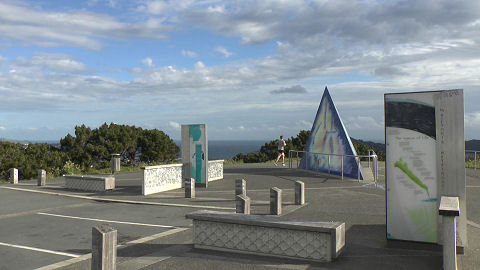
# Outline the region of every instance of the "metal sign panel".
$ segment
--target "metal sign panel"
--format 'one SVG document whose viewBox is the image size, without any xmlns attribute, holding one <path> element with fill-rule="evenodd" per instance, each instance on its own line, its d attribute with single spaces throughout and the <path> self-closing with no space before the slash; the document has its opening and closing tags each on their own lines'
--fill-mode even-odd
<svg viewBox="0 0 480 270">
<path fill-rule="evenodd" d="M 411 93 L 385 94 L 385 128 L 386 150 L 386 184 L 387 238 L 392 239 L 437 243 L 441 241 L 438 237 L 439 220 L 438 211 L 439 196 L 445 195 L 445 182 L 452 186 L 465 190 L 464 149 L 463 124 L 463 97 L 460 90 L 420 92 Z M 441 164 L 441 155 L 447 151 L 452 159 L 456 157 L 456 163 Z M 456 172 L 448 180 L 442 175 L 441 169 L 451 172 Z M 458 94 L 455 100 L 451 99 L 445 101 L 444 95 L 448 95 L 453 92 Z M 447 195 L 465 196 L 456 191 Z M 458 125 L 453 125 L 454 121 L 450 120 L 446 122 L 446 118 L 454 119 Z M 454 106 L 452 102 L 457 102 Z M 444 109 L 447 105 L 448 110 Z"/>
<path fill-rule="evenodd" d="M 195 125 L 182 125 L 182 162 L 184 166 L 184 178 L 194 178 L 197 185 L 203 186 L 207 186 L 208 181 L 207 177 L 208 169 L 208 149 L 207 126 L 206 124 L 197 124 Z"/>
</svg>

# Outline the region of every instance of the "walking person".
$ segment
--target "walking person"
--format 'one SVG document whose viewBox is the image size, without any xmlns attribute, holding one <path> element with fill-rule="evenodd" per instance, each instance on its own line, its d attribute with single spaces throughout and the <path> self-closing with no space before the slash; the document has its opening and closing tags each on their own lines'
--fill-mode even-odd
<svg viewBox="0 0 480 270">
<path fill-rule="evenodd" d="M 286 144 L 285 139 L 284 141 L 283 136 L 280 136 L 280 138 L 277 143 L 278 152 L 279 152 L 277 159 L 274 164 L 276 165 L 274 166 L 278 166 L 278 162 L 280 159 L 281 156 L 282 158 L 282 165 L 285 166 L 285 154 L 284 152 Z"/>
</svg>

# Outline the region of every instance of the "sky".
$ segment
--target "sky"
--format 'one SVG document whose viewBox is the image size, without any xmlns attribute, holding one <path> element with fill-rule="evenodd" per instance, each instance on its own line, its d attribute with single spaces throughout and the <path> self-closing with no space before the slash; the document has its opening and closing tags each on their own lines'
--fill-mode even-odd
<svg viewBox="0 0 480 270">
<path fill-rule="evenodd" d="M 0 0 L 0 138 L 20 140 L 58 140 L 69 133 L 74 134 L 74 126 L 84 124 L 94 129 L 104 123 L 133 125 L 148 129 L 158 128 L 174 139 L 179 139 L 181 124 L 208 124 L 208 138 L 214 140 L 272 140 L 280 136 L 296 136 L 300 130 L 310 130 L 326 85 L 350 136 L 365 140 L 382 141 L 384 137 L 384 93 L 455 89 L 464 89 L 465 139 L 480 139 L 480 0 L 400 0 L 319 0 L 311 1 L 289 0 L 227 1 L 205 0 L 90 0 L 86 1 L 42 0 L 28 1 Z"/>
</svg>

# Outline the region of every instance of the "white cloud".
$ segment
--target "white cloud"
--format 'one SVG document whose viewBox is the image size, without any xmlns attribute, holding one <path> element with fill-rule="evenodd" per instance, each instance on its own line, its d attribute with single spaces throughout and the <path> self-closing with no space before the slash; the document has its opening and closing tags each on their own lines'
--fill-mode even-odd
<svg viewBox="0 0 480 270">
<path fill-rule="evenodd" d="M 480 127 L 480 111 L 476 111 L 474 112 L 467 113 L 466 112 L 464 122 L 465 120 L 465 126 L 468 127 Z"/>
<path fill-rule="evenodd" d="M 28 45 L 45 46 L 61 46 L 65 45 L 97 50 L 102 47 L 100 38 L 123 38 L 138 37 L 154 39 L 162 39 L 166 37 L 166 33 L 171 30 L 171 26 L 165 23 L 164 19 L 154 18 L 150 18 L 143 21 L 133 22 L 121 22 L 112 17 L 107 15 L 84 11 L 68 12 L 53 12 L 31 7 L 26 4 L 13 4 L 16 2 L 2 2 L 0 5 L 0 40 L 7 41 L 18 41 Z"/>
<path fill-rule="evenodd" d="M 130 38 L 160 39 L 173 30 L 183 27 L 190 32 L 192 26 L 227 39 L 238 40 L 251 51 L 259 44 L 268 44 L 259 50 L 262 56 L 216 65 L 204 58 L 189 67 L 173 62 L 163 66 L 154 65 L 150 57 L 141 62 L 148 68 L 131 68 L 131 80 L 122 81 L 98 75 L 83 63 L 70 55 L 39 54 L 14 60 L 0 59 L 4 72 L 0 71 L 0 99 L 9 101 L 0 110 L 63 108 L 82 105 L 117 104 L 118 100 L 135 100 L 139 103 L 166 104 L 168 112 L 181 111 L 187 121 L 194 119 L 200 121 L 216 112 L 223 114 L 222 131 L 227 125 L 231 131 L 240 131 L 242 127 L 229 122 L 242 123 L 246 133 L 261 124 L 241 122 L 247 119 L 270 121 L 267 129 L 273 133 L 285 115 L 292 118 L 285 130 L 296 128 L 309 129 L 312 123 L 301 120 L 314 118 L 324 85 L 328 85 L 335 103 L 346 123 L 357 134 L 367 126 L 380 135 L 382 123 L 383 93 L 390 92 L 465 88 L 466 128 L 480 128 L 480 117 L 477 109 L 480 87 L 480 52 L 478 48 L 480 41 L 480 1 L 461 1 L 453 5 L 447 0 L 431 1 L 349 1 L 345 0 L 325 1 L 238 1 L 225 4 L 219 1 L 152 1 L 146 0 L 135 10 L 130 10 L 139 19 L 128 21 L 103 14 L 84 11 L 57 12 L 45 10 L 25 4 L 0 3 L 0 42 L 25 45 L 52 46 L 73 46 L 90 49 L 101 49 L 104 40 L 120 41 Z M 272 98 L 271 92 L 303 92 L 302 88 L 309 91 L 290 99 Z M 233 53 L 220 46 L 214 50 L 231 61 Z M 183 57 L 196 58 L 198 53 L 181 49 Z M 178 116 L 172 113 L 164 118 L 164 124 Z M 192 112 L 192 99 L 202 107 Z M 264 52 L 274 44 L 275 52 Z M 177 52 L 183 47 L 174 47 Z"/>
<path fill-rule="evenodd" d="M 348 117 L 345 122 L 345 124 L 348 130 L 363 130 L 367 129 L 372 130 L 381 130 L 384 126 L 381 124 L 376 120 L 372 117 L 368 116 L 354 116 L 352 117 Z"/>
<path fill-rule="evenodd" d="M 304 120 L 302 120 L 298 121 L 297 125 L 301 127 L 299 128 L 305 130 L 309 130 L 311 129 L 313 124 L 312 123 L 312 122 Z"/>
<path fill-rule="evenodd" d="M 222 46 L 219 46 L 215 48 L 215 51 L 221 54 L 226 58 L 232 57 L 233 53 L 229 52 L 226 48 Z"/>
<path fill-rule="evenodd" d="M 198 56 L 195 52 L 187 50 L 182 50 L 181 52 L 184 57 L 193 58 L 199 57 Z"/>
<path fill-rule="evenodd" d="M 141 11 L 157 15 L 159 15 L 166 12 L 169 8 L 169 6 L 167 2 L 162 0 L 158 1 L 150 1 L 145 4 L 138 7 L 138 10 Z"/>
<path fill-rule="evenodd" d="M 13 65 L 17 67 L 20 71 L 20 67 L 23 69 L 27 69 L 38 68 L 42 70 L 54 71 L 63 72 L 77 72 L 86 70 L 86 66 L 82 63 L 75 60 L 72 56 L 60 54 L 36 53 L 32 58 L 28 59 L 20 57 L 15 60 Z"/>
<path fill-rule="evenodd" d="M 303 86 L 299 85 L 294 85 L 296 86 L 286 87 L 282 87 L 282 88 L 270 91 L 271 94 L 306 94 L 307 92 L 305 88 Z"/>
<path fill-rule="evenodd" d="M 227 130 L 229 131 L 238 132 L 242 132 L 246 130 L 246 129 L 243 125 L 239 125 L 241 126 L 235 127 L 227 126 Z"/>
<path fill-rule="evenodd" d="M 3 131 L 7 130 L 6 129 L 4 126 L 0 126 L 0 130 Z"/>
<path fill-rule="evenodd" d="M 153 61 L 152 59 L 147 57 L 147 58 L 142 59 L 142 64 L 148 67 L 152 67 L 153 65 Z"/>
<path fill-rule="evenodd" d="M 117 7 L 117 1 L 115 0 L 108 0 L 108 5 L 113 8 Z"/>
<path fill-rule="evenodd" d="M 170 121 L 168 123 L 171 128 L 177 131 L 181 130 L 181 126 L 178 122 Z"/>
</svg>

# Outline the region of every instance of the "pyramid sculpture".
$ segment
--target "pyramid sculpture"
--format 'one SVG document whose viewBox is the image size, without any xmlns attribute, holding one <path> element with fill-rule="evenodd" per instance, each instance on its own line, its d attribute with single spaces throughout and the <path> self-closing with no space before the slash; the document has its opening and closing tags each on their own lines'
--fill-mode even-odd
<svg viewBox="0 0 480 270">
<path fill-rule="evenodd" d="M 300 163 L 300 168 L 309 170 L 338 175 L 342 175 L 342 155 L 356 156 L 357 155 L 354 147 L 332 100 L 326 86 L 306 146 L 304 154 Z M 359 167 L 358 160 L 354 157 L 343 156 L 343 176 L 357 179 L 360 171 L 360 179 L 363 179 Z"/>
</svg>

